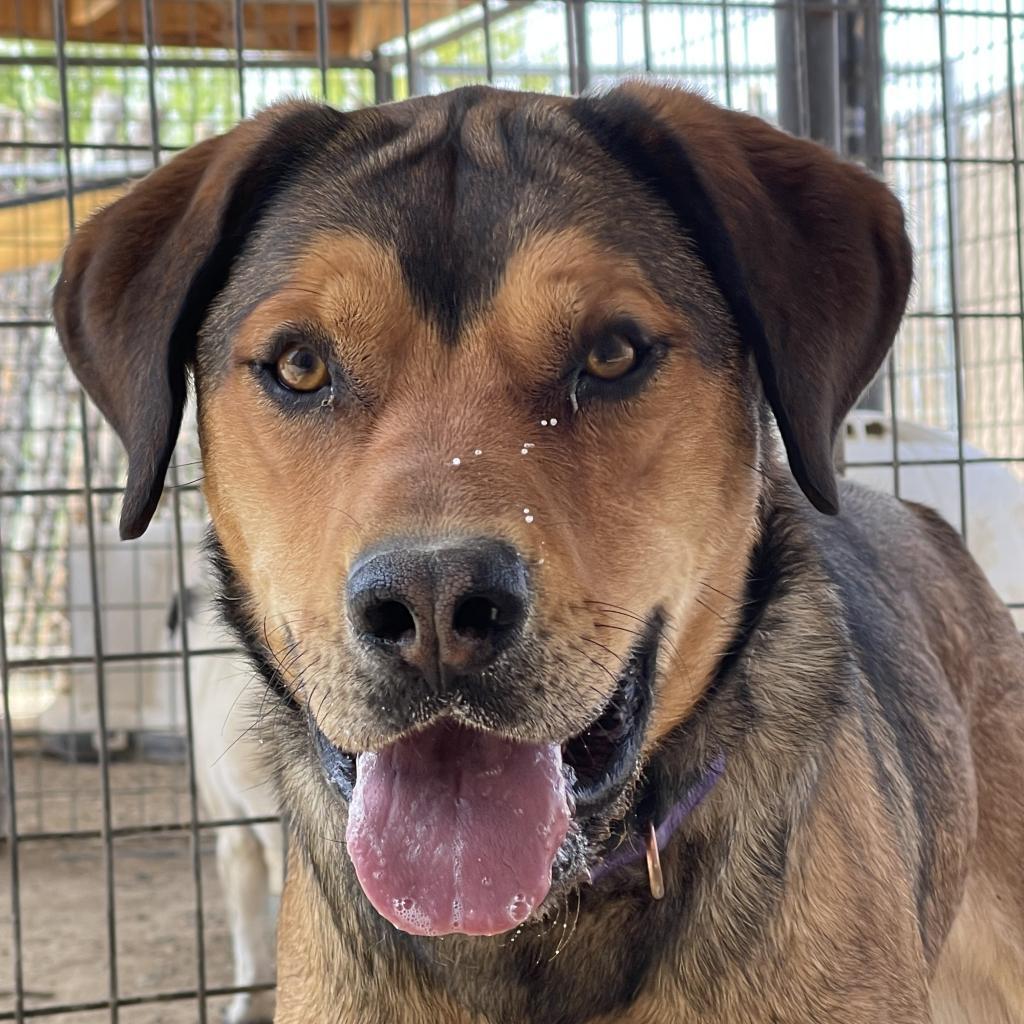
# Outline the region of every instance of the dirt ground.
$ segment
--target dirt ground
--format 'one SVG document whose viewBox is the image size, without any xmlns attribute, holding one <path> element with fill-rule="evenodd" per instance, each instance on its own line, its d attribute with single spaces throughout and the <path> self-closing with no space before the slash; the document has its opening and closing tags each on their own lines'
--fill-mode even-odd
<svg viewBox="0 0 1024 1024">
<path fill-rule="evenodd" d="M 15 767 L 19 835 L 29 836 L 18 843 L 23 970 L 27 1009 L 107 998 L 110 990 L 106 880 L 103 845 L 95 838 L 31 839 L 33 832 L 96 829 L 102 817 L 97 765 L 71 765 L 20 750 Z M 114 845 L 114 906 L 117 988 L 122 997 L 196 988 L 199 940 L 189 832 L 168 832 L 117 838 Z M 129 762 L 110 765 L 111 815 L 115 827 L 188 821 L 188 784 L 184 765 Z M 204 961 L 208 988 L 232 984 L 230 945 L 213 853 L 216 834 L 205 829 L 201 844 Z M 13 1010 L 13 958 L 10 844 L 0 838 L 0 1013 Z M 194 1024 L 200 1018 L 195 998 L 120 1009 L 121 1024 Z M 84 1024 L 111 1020 L 109 1010 L 43 1017 L 48 1022 Z M 219 1022 L 227 997 L 208 999 L 208 1021 Z"/>
</svg>

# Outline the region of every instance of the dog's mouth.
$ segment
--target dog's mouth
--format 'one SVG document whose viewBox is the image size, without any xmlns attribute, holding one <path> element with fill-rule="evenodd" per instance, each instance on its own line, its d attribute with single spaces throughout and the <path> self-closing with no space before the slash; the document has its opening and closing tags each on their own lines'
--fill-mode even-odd
<svg viewBox="0 0 1024 1024">
<path fill-rule="evenodd" d="M 379 751 L 352 755 L 333 745 L 316 729 L 319 752 L 327 779 L 350 802 L 346 844 L 363 891 L 379 913 L 402 931 L 423 935 L 495 935 L 517 927 L 545 903 L 554 875 L 565 874 L 568 861 L 581 868 L 584 860 L 566 855 L 568 846 L 579 843 L 585 821 L 608 813 L 635 777 L 650 710 L 661 623 L 653 620 L 626 662 L 615 690 L 599 716 L 585 729 L 560 743 L 527 743 L 466 725 L 446 715 L 402 736 Z"/>
</svg>

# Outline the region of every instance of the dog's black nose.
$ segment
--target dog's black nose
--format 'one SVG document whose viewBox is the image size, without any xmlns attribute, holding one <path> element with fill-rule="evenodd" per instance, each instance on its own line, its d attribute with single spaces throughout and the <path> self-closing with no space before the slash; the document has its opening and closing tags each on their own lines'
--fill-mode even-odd
<svg viewBox="0 0 1024 1024">
<path fill-rule="evenodd" d="M 460 674 L 476 672 L 489 665 L 518 633 L 528 612 L 529 592 L 526 567 L 514 548 L 503 542 L 483 539 L 432 544 L 399 544 L 375 551 L 355 561 L 346 586 L 349 616 L 360 642 L 382 655 L 397 656 L 429 680 L 437 680 L 445 671 Z"/>
</svg>

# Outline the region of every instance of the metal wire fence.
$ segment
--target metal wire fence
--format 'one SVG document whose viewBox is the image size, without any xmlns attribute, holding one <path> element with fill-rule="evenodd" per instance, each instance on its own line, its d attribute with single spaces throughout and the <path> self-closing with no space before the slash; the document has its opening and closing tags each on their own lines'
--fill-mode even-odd
<svg viewBox="0 0 1024 1024">
<path fill-rule="evenodd" d="M 175 595 L 202 575 L 197 549 L 204 518 L 195 430 L 186 423 L 159 512 L 145 539 L 121 545 L 115 527 L 125 464 L 116 440 L 79 392 L 65 365 L 49 317 L 49 295 L 61 249 L 77 224 L 145 171 L 279 97 L 302 93 L 348 108 L 476 82 L 566 94 L 639 72 L 686 80 L 720 100 L 836 146 L 886 175 L 907 206 L 918 256 L 917 287 L 894 356 L 847 424 L 847 474 L 938 507 L 960 530 L 1024 626 L 1024 259 L 1021 252 L 1024 0 L 969 0 L 957 6 L 929 3 L 557 0 L 408 0 L 374 3 L 254 0 L 8 0 L 0 6 L 0 597 L 5 884 L 0 887 L 0 1020 L 153 1021 L 212 1020 L 233 993 L 225 916 L 212 857 L 213 837 L 242 819 L 214 819 L 198 805 L 191 704 L 196 660 L 226 649 L 214 633 L 190 645 L 188 624 L 169 640 L 164 621 Z"/>
</svg>

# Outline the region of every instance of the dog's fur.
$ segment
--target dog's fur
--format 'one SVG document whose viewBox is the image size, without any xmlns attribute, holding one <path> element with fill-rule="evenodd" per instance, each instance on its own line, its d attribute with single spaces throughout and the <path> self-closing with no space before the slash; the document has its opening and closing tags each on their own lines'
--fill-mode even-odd
<svg viewBox="0 0 1024 1024">
<path fill-rule="evenodd" d="M 285 844 L 280 824 L 260 820 L 278 815 L 277 802 L 259 742 L 263 727 L 257 708 L 255 718 L 252 706 L 252 673 L 231 654 L 191 656 L 191 698 L 193 755 L 197 788 L 203 809 L 211 820 L 253 819 L 245 824 L 217 829 L 216 864 L 227 913 L 233 956 L 233 985 L 242 988 L 272 983 L 275 978 L 275 934 L 283 880 Z M 175 596 L 168 612 L 168 632 L 173 640 L 181 629 L 182 609 L 187 622 L 189 646 L 192 650 L 214 650 L 224 646 L 223 632 L 212 595 L 206 583 L 197 583 Z M 235 994 L 224 1012 L 224 1024 L 269 1024 L 274 1018 L 275 996 L 272 988 Z"/>
<path fill-rule="evenodd" d="M 899 206 L 881 183 L 819 148 L 682 91 L 633 83 L 600 97 L 572 100 L 471 89 L 350 114 L 300 102 L 277 107 L 179 156 L 85 226 L 70 245 L 54 303 L 62 340 L 79 377 L 125 442 L 130 462 L 121 529 L 135 537 L 154 513 L 192 370 L 195 378 L 209 502 L 230 618 L 278 697 L 273 743 L 280 789 L 294 828 L 279 928 L 279 1022 L 494 1024 L 825 1024 L 1006 1024 L 1024 1022 L 1024 648 L 1011 620 L 952 530 L 927 510 L 835 482 L 830 452 L 837 427 L 889 348 L 910 289 L 910 253 Z M 342 844 L 347 805 L 323 774 L 312 726 L 342 750 L 372 750 L 442 710 L 524 741 L 562 741 L 590 725 L 608 699 L 636 634 L 663 620 L 652 713 L 632 781 L 607 807 L 574 822 L 572 857 L 540 915 L 510 937 L 414 939 L 379 918 L 361 892 Z M 357 648 L 343 603 L 346 574 L 360 552 L 395 537 L 496 537 L 518 549 L 530 567 L 533 602 L 525 638 L 464 690 L 439 694 L 373 669 Z M 623 315 L 664 341 L 665 356 L 644 387 L 618 401 L 570 401 L 572 353 Z M 617 840 L 663 816 L 719 753 L 726 773 L 664 851 L 667 898 L 652 901 L 642 865 L 586 882 Z M 342 370 L 323 405 L 286 412 L 257 376 L 282 325 L 321 346 Z M 769 410 L 786 446 L 792 478 L 775 455 Z"/>
</svg>

